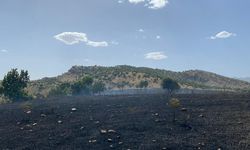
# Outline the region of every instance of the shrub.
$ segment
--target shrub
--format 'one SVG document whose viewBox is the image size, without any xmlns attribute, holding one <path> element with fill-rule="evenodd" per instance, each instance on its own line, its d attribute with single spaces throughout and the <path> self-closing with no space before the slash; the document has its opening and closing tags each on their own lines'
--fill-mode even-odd
<svg viewBox="0 0 250 150">
<path fill-rule="evenodd" d="M 176 120 L 176 108 L 177 110 L 180 106 L 180 102 L 179 99 L 175 98 L 171 98 L 173 99 L 170 99 L 168 105 L 169 103 L 169 105 L 173 110 L 173 122 L 177 121 Z"/>
</svg>

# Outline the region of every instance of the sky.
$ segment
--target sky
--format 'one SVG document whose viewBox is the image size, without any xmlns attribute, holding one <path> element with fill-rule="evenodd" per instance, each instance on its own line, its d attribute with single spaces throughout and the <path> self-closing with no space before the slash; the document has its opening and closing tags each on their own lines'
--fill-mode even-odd
<svg viewBox="0 0 250 150">
<path fill-rule="evenodd" d="M 192 69 L 196 69 L 208 71 L 230 77 L 250 77 L 250 29 L 250 0 L 214 0 L 24 0 L 0 0 L 0 80 L 12 68 L 24 69 L 29 71 L 32 80 L 44 77 L 50 77 L 59 75 L 65 72 L 74 65 L 81 65 L 85 66 L 96 65 L 106 66 L 127 65 L 150 67 L 176 71 L 183 71 Z"/>
</svg>

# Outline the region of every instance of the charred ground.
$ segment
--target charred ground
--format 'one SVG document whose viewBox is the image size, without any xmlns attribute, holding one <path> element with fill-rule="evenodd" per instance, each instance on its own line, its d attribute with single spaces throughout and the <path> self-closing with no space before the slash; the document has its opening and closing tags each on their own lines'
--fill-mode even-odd
<svg viewBox="0 0 250 150">
<path fill-rule="evenodd" d="M 177 120 L 174 124 L 172 121 L 172 110 L 166 105 L 167 101 L 166 96 L 162 95 L 126 96 L 118 96 L 110 97 L 106 96 L 92 97 L 69 97 L 55 98 L 48 100 L 41 100 L 0 105 L 0 149 L 84 149 L 88 150 L 93 149 L 123 149 L 140 150 L 149 149 L 147 150 L 167 149 L 249 149 L 250 139 L 249 131 L 250 131 L 250 95 L 220 95 L 182 95 L 177 96 L 180 100 L 183 108 L 187 108 L 187 111 L 178 111 L 177 116 Z"/>
</svg>

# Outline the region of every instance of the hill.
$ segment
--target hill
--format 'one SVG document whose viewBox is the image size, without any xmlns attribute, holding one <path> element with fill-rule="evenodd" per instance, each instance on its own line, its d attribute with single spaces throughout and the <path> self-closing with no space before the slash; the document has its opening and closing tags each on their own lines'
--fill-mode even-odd
<svg viewBox="0 0 250 150">
<path fill-rule="evenodd" d="M 29 85 L 28 91 L 33 94 L 38 95 L 47 95 L 49 91 L 57 86 L 58 84 L 67 82 L 72 83 L 83 77 L 87 75 L 92 76 L 96 80 L 103 81 L 108 89 L 131 88 L 136 88 L 141 81 L 148 81 L 148 88 L 156 88 L 160 87 L 162 79 L 167 77 L 175 80 L 179 82 L 182 88 L 185 88 L 218 89 L 243 90 L 250 89 L 250 83 L 243 81 L 235 79 L 222 76 L 214 73 L 198 70 L 192 70 L 181 72 L 177 72 L 159 69 L 155 69 L 144 67 L 136 67 L 124 65 L 111 67 L 97 66 L 74 66 L 65 73 L 56 77 L 49 78 L 45 78 L 31 82 Z"/>
<path fill-rule="evenodd" d="M 247 77 L 243 78 L 238 78 L 238 79 L 243 81 L 250 82 L 250 77 Z"/>
</svg>

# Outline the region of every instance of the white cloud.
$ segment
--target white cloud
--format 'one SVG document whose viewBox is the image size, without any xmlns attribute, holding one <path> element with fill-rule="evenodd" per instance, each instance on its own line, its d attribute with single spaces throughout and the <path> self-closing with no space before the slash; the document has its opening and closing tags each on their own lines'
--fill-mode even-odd
<svg viewBox="0 0 250 150">
<path fill-rule="evenodd" d="M 156 39 L 160 39 L 162 37 L 158 35 L 157 34 Z"/>
<path fill-rule="evenodd" d="M 149 0 L 148 4 L 148 8 L 153 9 L 159 9 L 164 7 L 168 4 L 168 0 Z"/>
<path fill-rule="evenodd" d="M 145 59 L 160 60 L 166 59 L 167 57 L 164 52 L 151 52 L 149 53 L 148 53 L 144 55 L 145 57 Z"/>
<path fill-rule="evenodd" d="M 144 6 L 149 8 L 150 9 L 159 9 L 164 7 L 170 2 L 167 0 L 128 0 L 128 2 L 133 4 L 144 3 Z M 124 1 L 120 2 L 119 1 L 122 1 L 120 0 L 118 1 L 118 3 L 122 3 Z"/>
<path fill-rule="evenodd" d="M 146 0 L 128 0 L 130 3 L 137 4 L 145 1 Z"/>
<path fill-rule="evenodd" d="M 209 38 L 213 40 L 218 39 L 222 39 L 229 38 L 233 36 L 237 36 L 236 35 L 235 33 L 231 33 L 226 31 L 222 31 L 218 33 L 214 36 L 212 36 Z"/>
<path fill-rule="evenodd" d="M 105 41 L 98 42 L 92 41 L 89 40 L 87 43 L 87 45 L 94 47 L 107 47 L 108 45 L 109 44 Z"/>
<path fill-rule="evenodd" d="M 144 32 L 144 29 L 140 29 L 137 31 L 141 32 Z"/>
<path fill-rule="evenodd" d="M 9 52 L 5 49 L 2 49 L 1 52 L 5 53 Z"/>
<path fill-rule="evenodd" d="M 90 40 L 87 38 L 87 34 L 78 32 L 64 32 L 54 36 L 54 38 L 68 45 L 70 45 L 77 44 L 81 42 L 85 43 L 90 46 L 95 47 L 105 47 L 109 45 L 106 41 L 97 42 L 95 41 Z"/>
<path fill-rule="evenodd" d="M 76 44 L 80 42 L 86 42 L 88 41 L 87 36 L 85 33 L 71 32 L 65 32 L 61 33 L 57 35 L 54 36 L 54 38 L 68 45 L 71 45 Z"/>
</svg>

